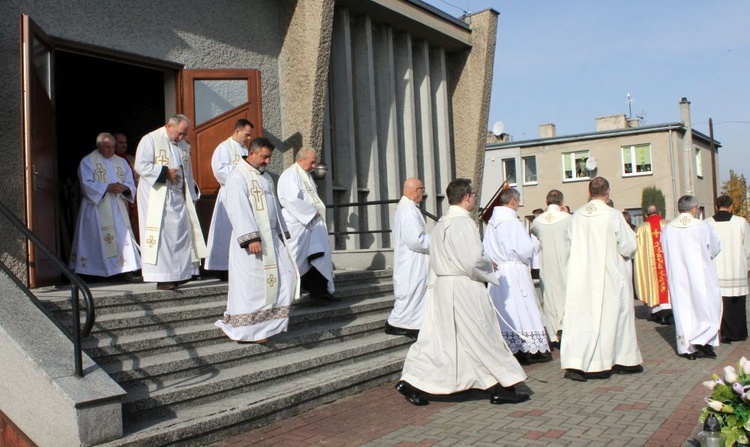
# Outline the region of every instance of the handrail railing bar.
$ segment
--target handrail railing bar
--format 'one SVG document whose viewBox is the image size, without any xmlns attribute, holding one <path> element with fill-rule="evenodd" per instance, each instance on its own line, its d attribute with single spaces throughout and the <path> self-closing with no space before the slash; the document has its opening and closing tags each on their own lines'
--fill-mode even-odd
<svg viewBox="0 0 750 447">
<path fill-rule="evenodd" d="M 375 205 L 390 204 L 399 203 L 400 199 L 388 199 L 384 200 L 361 202 L 353 202 L 337 204 L 327 204 L 326 208 L 334 209 L 348 207 L 359 207 L 364 206 Z M 431 213 L 420 208 L 419 208 L 421 213 L 425 216 L 435 221 L 439 221 L 439 218 Z"/>
<path fill-rule="evenodd" d="M 51 261 L 55 264 L 66 277 L 71 281 L 72 287 L 71 294 L 73 313 L 73 319 L 75 331 L 72 335 L 73 337 L 76 372 L 76 376 L 83 377 L 81 338 L 87 336 L 90 332 L 95 322 L 95 316 L 93 296 L 84 281 L 64 264 L 51 249 L 50 249 L 32 232 L 0 201 L 0 213 L 4 215 L 7 219 Z M 86 319 L 82 332 L 80 328 L 78 298 L 79 291 L 83 294 L 86 301 Z M 29 290 L 26 286 L 21 283 L 22 289 Z M 11 273 L 11 276 L 15 277 L 15 275 Z"/>
</svg>

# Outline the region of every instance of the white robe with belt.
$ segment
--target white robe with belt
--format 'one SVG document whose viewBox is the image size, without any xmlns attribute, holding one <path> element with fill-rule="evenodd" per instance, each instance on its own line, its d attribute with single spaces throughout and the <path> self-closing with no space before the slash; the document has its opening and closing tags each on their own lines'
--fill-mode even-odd
<svg viewBox="0 0 750 447">
<path fill-rule="evenodd" d="M 392 232 L 393 256 L 393 284 L 395 298 L 394 307 L 388 318 L 388 323 L 396 327 L 415 330 L 420 330 L 428 291 L 427 285 L 429 268 L 429 256 L 430 236 L 426 234 L 426 223 L 416 203 L 403 195 L 393 215 Z"/>
<path fill-rule="evenodd" d="M 71 252 L 70 267 L 77 273 L 105 277 L 137 270 L 141 267 L 140 256 L 131 232 L 128 228 L 129 222 L 125 221 L 119 208 L 118 201 L 134 203 L 136 190 L 131 170 L 125 160 L 114 154 L 111 159 L 100 157 L 106 173 L 107 183 L 97 181 L 93 164 L 90 156 L 84 157 L 80 163 L 78 173 L 82 194 L 82 202 L 79 210 Z M 100 206 L 110 206 L 113 220 L 115 241 L 117 248 L 117 257 L 105 257 L 101 231 Z M 106 193 L 108 184 L 120 182 L 131 190 L 129 195 Z M 105 195 L 109 195 L 109 203 L 103 203 Z M 122 162 L 118 165 L 112 161 L 114 157 Z M 117 169 L 118 166 L 126 169 Z"/>
<path fill-rule="evenodd" d="M 562 322 L 564 312 L 568 261 L 570 250 L 570 237 L 569 232 L 570 214 L 560 210 L 559 206 L 553 204 L 548 206 L 547 211 L 534 219 L 531 226 L 531 234 L 537 237 L 540 243 L 539 259 L 540 263 L 540 279 L 543 301 L 543 315 L 550 340 L 557 341 L 557 332 L 563 329 Z"/>
<path fill-rule="evenodd" d="M 232 228 L 226 210 L 226 192 L 224 186 L 228 177 L 237 164 L 243 161 L 242 156 L 247 156 L 248 152 L 244 146 L 230 137 L 220 144 L 213 152 L 211 163 L 213 173 L 220 186 L 218 192 L 210 225 L 207 243 L 207 255 L 204 266 L 206 270 L 228 270 L 229 250 Z M 232 156 L 237 153 L 237 157 Z"/>
<path fill-rule="evenodd" d="M 682 213 L 662 229 L 661 241 L 665 259 L 668 283 L 675 325 L 676 342 L 678 354 L 689 354 L 697 352 L 693 345 L 705 345 L 718 346 L 723 303 L 717 276 L 711 260 L 722 250 L 722 245 L 714 229 L 707 223 L 697 219 L 688 213 Z"/>
<path fill-rule="evenodd" d="M 511 352 L 504 340 L 484 282 L 497 283 L 490 261 L 482 254 L 482 245 L 476 225 L 466 210 L 457 206 L 452 206 L 436 225 L 431 234 L 430 261 L 436 277 L 434 293 L 429 295 L 422 326 L 418 339 L 410 348 L 405 361 L 401 378 L 421 390 L 433 394 L 448 394 L 474 388 L 487 389 L 499 383 L 507 387 L 525 380 L 526 376 L 522 368 Z"/>
<path fill-rule="evenodd" d="M 184 140 L 175 144 L 168 139 L 165 126 L 144 136 L 138 145 L 134 169 L 140 175 L 137 198 L 141 244 L 149 244 L 145 234 L 151 189 L 162 173 L 163 166 L 155 161 L 156 157 L 155 150 L 157 140 L 165 141 L 171 153 L 172 164 L 168 168 L 179 169 L 181 181 L 175 185 L 165 178 L 167 190 L 161 225 L 161 239 L 159 243 L 156 264 L 142 263 L 143 280 L 149 282 L 172 282 L 190 279 L 199 262 L 192 259 L 193 245 L 198 242 L 203 247 L 203 241 L 193 241 L 193 230 L 185 199 L 195 201 L 198 197 L 190 163 L 183 165 L 183 159 L 189 160 L 189 147 Z"/>
<path fill-rule="evenodd" d="M 513 353 L 526 352 L 531 354 L 550 351 L 544 325 L 530 272 L 534 248 L 531 240 L 524 226 L 519 220 L 516 211 L 506 206 L 496 206 L 485 232 L 484 250 L 489 259 L 497 265 L 495 274 L 498 284 L 489 284 L 488 289 L 496 308 L 502 317 L 498 317 L 503 337 Z M 517 333 L 526 336 L 530 341 L 524 341 Z"/>
<path fill-rule="evenodd" d="M 281 174 L 278 185 L 278 196 L 282 209 L 282 214 L 291 235 L 289 242 L 289 247 L 299 270 L 300 275 L 304 275 L 313 265 L 328 281 L 328 290 L 331 294 L 335 291 L 328 232 L 323 216 L 318 215 L 318 211 L 314 204 L 311 194 L 306 193 L 300 175 L 307 175 L 309 184 L 316 188 L 315 184 L 309 173 L 302 171 L 296 162 Z M 308 256 L 319 253 L 323 254 L 309 262 Z M 314 194 L 320 200 L 315 189 Z"/>
<path fill-rule="evenodd" d="M 294 266 L 280 236 L 286 230 L 278 212 L 278 202 L 273 192 L 275 187 L 269 174 L 265 173 L 260 177 L 267 205 L 279 278 L 277 298 L 274 303 L 268 304 L 266 296 L 264 264 L 262 254 L 253 254 L 246 248 L 251 242 L 260 240 L 261 236 L 255 213 L 249 199 L 250 195 L 248 187 L 248 171 L 259 172 L 243 160 L 228 177 L 225 185 L 226 193 L 226 208 L 232 227 L 231 241 L 229 249 L 229 275 L 227 308 L 223 318 L 214 323 L 230 338 L 237 341 L 256 341 L 286 331 L 297 282 Z"/>
<path fill-rule="evenodd" d="M 561 365 L 563 369 L 573 369 L 589 372 L 610 371 L 615 364 L 623 366 L 636 366 L 643 362 L 636 338 L 632 283 L 628 263 L 635 253 L 637 248 L 635 235 L 623 218 L 622 213 L 608 206 L 602 200 L 594 199 L 576 211 L 571 219 L 570 230 L 571 244 L 566 289 L 566 299 L 563 320 L 564 329 L 561 345 Z"/>
</svg>

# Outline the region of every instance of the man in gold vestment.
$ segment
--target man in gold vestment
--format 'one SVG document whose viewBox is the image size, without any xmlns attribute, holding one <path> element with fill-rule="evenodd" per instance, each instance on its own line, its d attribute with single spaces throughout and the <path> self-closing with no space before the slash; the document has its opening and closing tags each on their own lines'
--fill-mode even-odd
<svg viewBox="0 0 750 447">
<path fill-rule="evenodd" d="M 646 220 L 636 228 L 636 236 L 638 244 L 638 249 L 635 256 L 635 289 L 637 298 L 651 308 L 651 319 L 665 325 L 669 324 L 672 319 L 672 312 L 663 253 L 660 240 L 662 229 L 667 223 L 661 217 L 655 204 L 647 207 Z"/>
</svg>

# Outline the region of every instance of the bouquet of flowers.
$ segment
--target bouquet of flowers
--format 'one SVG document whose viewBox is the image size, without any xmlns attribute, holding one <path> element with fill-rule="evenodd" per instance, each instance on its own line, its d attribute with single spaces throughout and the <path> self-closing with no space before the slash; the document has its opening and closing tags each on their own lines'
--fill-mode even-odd
<svg viewBox="0 0 750 447">
<path fill-rule="evenodd" d="M 724 377 L 713 374 L 713 380 L 703 382 L 703 385 L 712 390 L 712 394 L 705 399 L 707 406 L 703 409 L 699 420 L 702 424 L 710 413 L 714 413 L 721 425 L 721 432 L 725 437 L 725 446 L 730 447 L 736 444 L 750 444 L 750 362 L 743 356 L 739 361 L 736 368 L 732 366 L 727 366 L 723 369 Z"/>
</svg>

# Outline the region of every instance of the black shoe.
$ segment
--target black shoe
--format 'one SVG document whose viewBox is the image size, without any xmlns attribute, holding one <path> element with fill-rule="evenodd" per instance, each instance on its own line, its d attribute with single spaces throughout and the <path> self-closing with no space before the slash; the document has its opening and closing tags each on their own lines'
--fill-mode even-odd
<svg viewBox="0 0 750 447">
<path fill-rule="evenodd" d="M 697 356 L 697 353 L 691 353 L 687 354 L 678 354 L 679 356 L 684 358 L 688 360 L 696 360 Z"/>
<path fill-rule="evenodd" d="M 642 373 L 644 369 L 642 365 L 638 365 L 628 366 L 623 365 L 615 364 L 612 371 L 613 374 L 631 374 Z"/>
<path fill-rule="evenodd" d="M 224 270 L 217 272 L 217 278 L 219 281 L 226 282 L 228 281 L 228 271 Z"/>
<path fill-rule="evenodd" d="M 571 369 L 567 369 L 564 375 L 564 378 L 570 379 L 570 380 L 582 382 L 586 382 L 587 380 L 586 374 L 583 371 Z"/>
<path fill-rule="evenodd" d="M 429 401 L 425 398 L 424 398 L 419 390 L 415 388 L 407 382 L 402 380 L 395 385 L 395 389 L 405 397 L 407 401 L 411 403 L 416 406 L 421 406 L 428 405 Z"/>
<path fill-rule="evenodd" d="M 553 359 L 551 351 L 545 352 L 539 352 L 532 354 L 527 355 L 527 361 L 531 364 L 538 363 L 542 363 L 552 361 Z"/>
<path fill-rule="evenodd" d="M 174 282 L 157 282 L 156 290 L 166 291 L 169 291 L 177 289 L 178 283 Z"/>
<path fill-rule="evenodd" d="M 528 354 L 525 352 L 520 351 L 513 354 L 514 356 L 521 365 L 529 365 L 530 363 Z"/>
<path fill-rule="evenodd" d="M 530 396 L 526 394 L 516 394 L 515 386 L 507 387 L 503 387 L 499 384 L 494 387 L 494 388 L 490 396 L 490 403 L 495 405 L 520 403 L 529 400 Z"/>
<path fill-rule="evenodd" d="M 319 294 L 318 295 L 314 295 L 313 298 L 320 301 L 335 302 L 340 302 L 341 300 L 333 295 L 329 292 L 325 291 L 327 292 Z"/>
<path fill-rule="evenodd" d="M 384 332 L 389 335 L 406 336 L 411 337 L 416 339 L 419 333 L 419 330 L 415 330 L 402 328 L 393 326 L 386 321 L 385 325 Z"/>
<path fill-rule="evenodd" d="M 611 376 L 612 372 L 613 371 L 609 370 L 608 371 L 604 371 L 592 372 L 591 373 L 587 372 L 585 374 L 588 379 L 609 379 Z"/>
<path fill-rule="evenodd" d="M 704 357 L 711 358 L 717 358 L 717 356 L 713 349 L 710 345 L 694 345 L 694 346 Z"/>
<path fill-rule="evenodd" d="M 143 277 L 132 271 L 122 274 L 121 279 L 129 283 L 142 283 L 143 281 Z"/>
<path fill-rule="evenodd" d="M 733 340 L 731 340 L 723 336 L 720 336 L 720 343 L 729 344 L 731 344 Z"/>
</svg>

